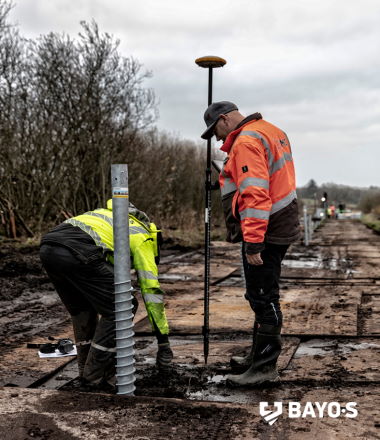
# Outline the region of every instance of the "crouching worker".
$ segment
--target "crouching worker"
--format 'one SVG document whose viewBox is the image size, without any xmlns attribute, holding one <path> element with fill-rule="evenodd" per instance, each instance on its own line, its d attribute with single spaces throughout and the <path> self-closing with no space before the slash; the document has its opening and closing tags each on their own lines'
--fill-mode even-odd
<svg viewBox="0 0 380 440">
<path fill-rule="evenodd" d="M 71 316 L 78 354 L 79 376 L 84 383 L 107 389 L 114 380 L 115 372 L 115 329 L 114 316 L 113 227 L 112 200 L 108 200 L 106 209 L 97 209 L 69 219 L 53 229 L 42 238 L 40 252 L 41 261 L 60 297 Z M 154 224 L 150 222 L 146 214 L 138 210 L 130 203 L 129 214 L 129 223 L 131 267 L 135 269 L 149 319 L 158 342 L 156 364 L 161 370 L 170 367 L 173 356 L 168 337 L 169 331 L 163 300 L 163 293 L 158 282 L 159 232 Z M 137 300 L 133 297 L 134 313 L 137 309 Z"/>
</svg>

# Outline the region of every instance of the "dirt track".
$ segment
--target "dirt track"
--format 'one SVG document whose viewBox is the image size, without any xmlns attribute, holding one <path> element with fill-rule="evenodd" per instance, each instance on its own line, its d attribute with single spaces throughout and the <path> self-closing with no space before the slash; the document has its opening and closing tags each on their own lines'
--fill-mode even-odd
<svg viewBox="0 0 380 440">
<path fill-rule="evenodd" d="M 211 341 L 208 367 L 203 366 L 202 326 L 203 264 L 201 253 L 197 251 L 165 256 L 160 270 L 163 287 L 167 294 L 167 313 L 171 328 L 176 363 L 171 374 L 164 378 L 158 375 L 153 365 L 156 346 L 149 334 L 150 330 L 142 306 L 136 318 L 137 376 L 135 398 L 83 394 L 55 391 L 76 374 L 75 363 L 71 363 L 53 379 L 39 386 L 48 390 L 25 390 L 26 386 L 36 386 L 36 381 L 65 362 L 37 359 L 34 351 L 25 348 L 25 343 L 38 341 L 49 336 L 71 336 L 68 317 L 47 279 L 41 271 L 36 248 L 24 248 L 19 254 L 3 248 L 0 260 L 2 274 L 0 299 L 1 303 L 0 330 L 6 348 L 0 367 L 0 385 L 18 385 L 19 389 L 4 387 L 0 394 L 0 413 L 7 414 L 7 421 L 0 429 L 1 438 L 124 438 L 293 438 L 378 438 L 380 423 L 379 405 L 380 291 L 380 238 L 357 221 L 330 221 L 316 233 L 310 246 L 295 245 L 284 262 L 282 282 L 282 304 L 284 315 L 284 349 L 279 361 L 282 385 L 265 389 L 229 389 L 224 382 L 230 355 L 244 351 L 249 345 L 249 332 L 252 322 L 252 312 L 243 297 L 244 290 L 239 270 L 239 247 L 220 243 L 213 243 L 211 272 L 212 280 L 210 311 Z M 258 412 L 259 401 L 303 402 L 357 402 L 358 418 L 336 417 L 290 419 L 283 414 L 273 426 L 268 426 Z M 12 426 L 15 430 L 8 436 L 8 429 Z"/>
</svg>

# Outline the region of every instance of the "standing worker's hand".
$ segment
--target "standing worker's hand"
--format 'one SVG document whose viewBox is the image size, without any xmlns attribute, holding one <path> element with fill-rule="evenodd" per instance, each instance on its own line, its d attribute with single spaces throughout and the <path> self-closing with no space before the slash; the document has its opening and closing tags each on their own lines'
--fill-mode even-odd
<svg viewBox="0 0 380 440">
<path fill-rule="evenodd" d="M 263 263 L 260 253 L 256 253 L 258 254 L 250 254 L 252 255 L 246 254 L 246 256 L 247 260 L 250 265 L 262 265 Z"/>
</svg>

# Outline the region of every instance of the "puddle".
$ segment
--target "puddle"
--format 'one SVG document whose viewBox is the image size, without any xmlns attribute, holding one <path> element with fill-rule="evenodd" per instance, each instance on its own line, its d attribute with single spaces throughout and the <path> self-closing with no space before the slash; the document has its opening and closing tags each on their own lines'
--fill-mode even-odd
<svg viewBox="0 0 380 440">
<path fill-rule="evenodd" d="M 320 268 L 322 264 L 322 262 L 319 258 L 317 259 L 309 259 L 311 260 L 303 259 L 298 260 L 284 259 L 282 262 L 283 266 L 290 268 L 299 269 L 299 268 L 312 269 Z"/>
<path fill-rule="evenodd" d="M 226 376 L 224 375 L 216 375 L 214 376 L 208 376 L 207 379 L 207 383 L 210 384 L 215 383 L 213 384 L 218 384 L 226 380 Z"/>
<path fill-rule="evenodd" d="M 137 363 L 142 366 L 153 366 L 156 364 L 156 360 L 155 357 L 150 357 L 138 355 L 135 356 L 136 363 Z"/>
<path fill-rule="evenodd" d="M 164 274 L 166 273 L 159 275 L 159 280 L 162 281 L 168 281 L 166 282 L 173 281 L 173 282 L 180 281 L 188 281 L 192 279 L 192 277 L 188 275 L 174 274 Z"/>
<path fill-rule="evenodd" d="M 192 400 L 204 401 L 221 402 L 247 403 L 251 403 L 251 399 L 242 393 L 229 393 L 225 392 L 223 393 L 219 390 L 214 390 L 210 389 L 206 390 L 186 393 L 185 398 Z"/>
<path fill-rule="evenodd" d="M 220 385 L 210 385 L 205 389 L 195 391 L 189 391 L 185 394 L 184 398 L 191 400 L 215 402 L 230 402 L 240 404 L 255 404 L 261 401 L 268 401 L 283 400 L 284 391 L 278 383 L 271 386 L 266 383 L 266 386 L 251 388 L 247 387 L 239 388 L 230 387 L 222 384 Z"/>
<path fill-rule="evenodd" d="M 336 258 L 332 258 L 327 261 L 327 268 L 331 270 L 338 270 L 339 266 L 338 268 L 338 260 Z"/>
<path fill-rule="evenodd" d="M 337 340 L 330 341 L 318 340 L 311 340 L 313 341 L 308 341 L 300 344 L 295 354 L 294 353 L 294 358 L 299 358 L 305 356 L 325 355 L 333 351 L 333 347 L 337 347 Z"/>
<path fill-rule="evenodd" d="M 338 347 L 341 349 L 346 353 L 351 351 L 360 350 L 371 348 L 376 348 L 380 350 L 380 342 L 379 344 L 373 343 L 361 343 L 357 344 L 353 343 L 348 343 L 343 346 L 344 347 Z"/>
<path fill-rule="evenodd" d="M 294 356 L 294 358 L 299 358 L 305 356 L 314 356 L 318 355 L 321 356 L 339 354 L 345 354 L 350 353 L 353 351 L 368 349 L 380 349 L 380 343 L 369 343 L 365 342 L 361 343 L 351 342 L 340 342 L 336 340 L 325 341 L 323 340 L 314 340 L 301 343 Z"/>
</svg>

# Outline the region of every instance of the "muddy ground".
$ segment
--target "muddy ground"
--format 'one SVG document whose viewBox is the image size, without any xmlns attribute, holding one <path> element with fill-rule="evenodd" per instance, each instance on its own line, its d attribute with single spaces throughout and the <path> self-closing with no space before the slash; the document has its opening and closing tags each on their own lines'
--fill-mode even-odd
<svg viewBox="0 0 380 440">
<path fill-rule="evenodd" d="M 227 387 L 225 379 L 230 370 L 229 359 L 231 355 L 243 353 L 249 348 L 253 314 L 244 298 L 243 280 L 240 275 L 240 247 L 220 242 L 212 243 L 210 326 L 210 349 L 208 365 L 204 365 L 201 331 L 203 323 L 203 258 L 201 250 L 172 248 L 165 250 L 160 268 L 161 283 L 166 293 L 167 313 L 171 329 L 171 339 L 175 360 L 172 370 L 164 376 L 154 367 L 156 347 L 142 305 L 135 319 L 136 343 L 136 387 L 135 398 L 78 392 L 75 380 L 77 373 L 74 357 L 48 361 L 38 359 L 35 350 L 25 348 L 28 342 L 42 342 L 52 338 L 72 336 L 69 318 L 39 263 L 38 248 L 3 241 L 0 256 L 0 334 L 3 352 L 0 368 L 0 402 L 0 439 L 36 439 L 113 438 L 118 439 L 205 438 L 218 439 L 243 438 L 316 439 L 379 438 L 380 416 L 379 370 L 380 358 L 380 275 L 380 238 L 357 221 L 328 221 L 316 232 L 309 247 L 305 248 L 301 242 L 293 246 L 284 261 L 281 284 L 284 319 L 283 336 L 283 351 L 279 360 L 281 384 L 256 388 L 235 389 Z M 259 403 L 265 401 L 271 403 L 281 401 L 286 408 L 289 402 L 339 402 L 342 406 L 348 402 L 357 402 L 359 417 L 305 417 L 291 419 L 284 413 L 272 426 L 268 425 L 258 411 Z"/>
<path fill-rule="evenodd" d="M 39 257 L 39 245 L 26 245 L 21 242 L 5 239 L 1 241 L 0 258 L 0 337 L 3 353 L 23 344 L 27 341 L 37 337 L 47 342 L 70 323 L 69 315 L 60 300 L 42 266 Z M 194 250 L 189 247 L 178 245 L 171 241 L 165 244 L 165 248 L 162 252 L 163 258 L 167 255 L 173 256 Z"/>
<path fill-rule="evenodd" d="M 59 329 L 69 322 L 69 318 L 52 285 L 43 270 L 39 258 L 39 248 L 35 246 L 26 246 L 3 240 L 0 253 L 0 301 L 1 305 L 0 314 L 0 334 L 3 350 L 7 351 L 21 344 L 35 336 L 40 336 L 45 339 L 52 335 L 50 329 Z"/>
</svg>

